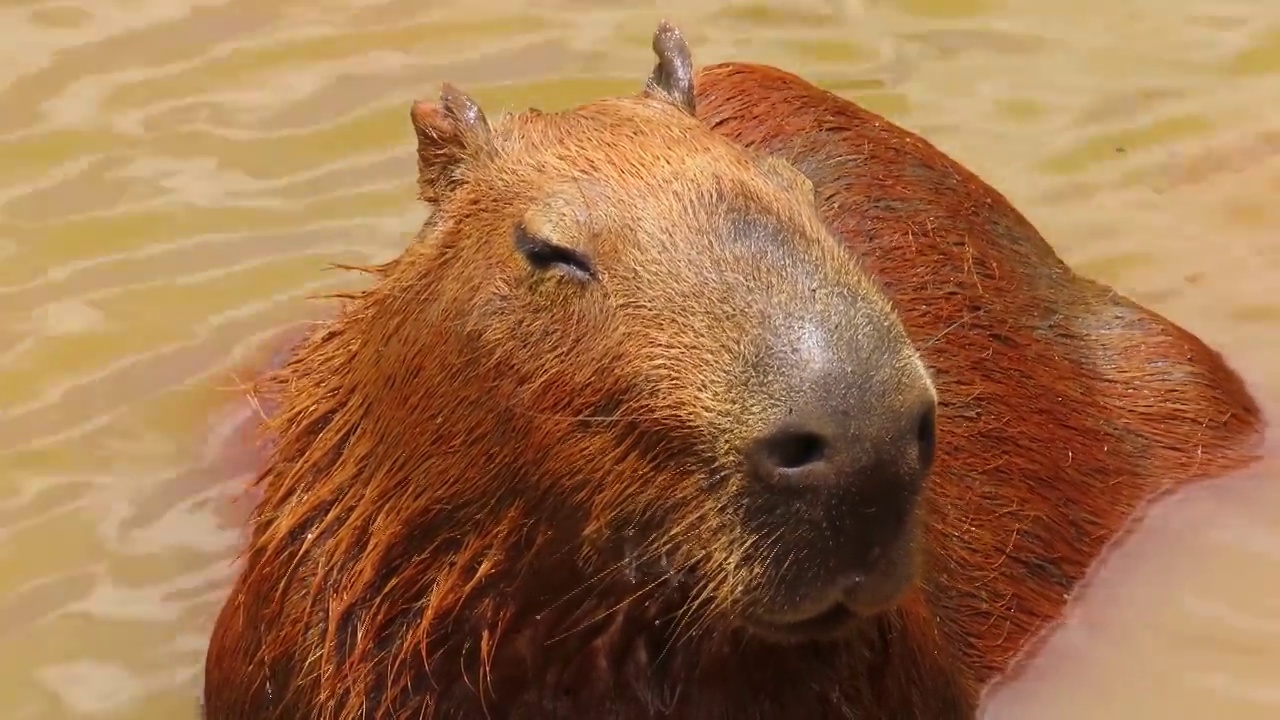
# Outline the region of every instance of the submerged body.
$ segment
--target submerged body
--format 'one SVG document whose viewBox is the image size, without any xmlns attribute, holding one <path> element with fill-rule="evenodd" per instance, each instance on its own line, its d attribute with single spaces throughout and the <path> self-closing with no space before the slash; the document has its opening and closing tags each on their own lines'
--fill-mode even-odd
<svg viewBox="0 0 1280 720">
<path fill-rule="evenodd" d="M 971 718 L 981 685 L 1058 612 L 1090 562 L 1144 500 L 1163 488 L 1244 464 L 1260 421 L 1255 403 L 1219 357 L 1186 332 L 1102 286 L 1075 276 L 1000 195 L 915 136 L 778 70 L 739 64 L 705 69 L 694 86 L 689 54 L 672 27 L 654 36 L 659 61 L 641 97 L 600 101 L 562 114 L 521 113 L 491 124 L 468 97 L 448 87 L 439 102 L 414 105 L 422 198 L 434 209 L 419 238 L 331 321 L 312 332 L 258 391 L 274 410 L 246 564 L 216 625 L 206 668 L 206 718 L 725 718 Z"/>
</svg>

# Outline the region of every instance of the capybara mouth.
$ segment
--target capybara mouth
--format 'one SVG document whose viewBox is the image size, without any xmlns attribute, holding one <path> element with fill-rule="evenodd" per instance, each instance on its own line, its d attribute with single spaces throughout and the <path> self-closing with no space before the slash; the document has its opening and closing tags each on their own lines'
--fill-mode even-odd
<svg viewBox="0 0 1280 720">
<path fill-rule="evenodd" d="M 887 570 L 880 574 L 859 580 L 853 587 L 847 590 L 833 603 L 805 617 L 782 620 L 762 614 L 747 621 L 748 628 L 767 637 L 788 641 L 835 639 L 847 634 L 861 620 L 892 608 L 909 591 L 915 580 L 915 573 L 905 569 Z"/>
<path fill-rule="evenodd" d="M 867 572 L 848 575 L 820 593 L 828 599 L 814 603 L 815 609 L 805 614 L 763 611 L 752 614 L 743 624 L 750 630 L 771 639 L 792 642 L 810 640 L 837 639 L 848 634 L 861 620 L 892 609 L 907 595 L 918 580 L 920 568 L 912 536 L 908 536 L 885 552 L 875 553 Z"/>
<path fill-rule="evenodd" d="M 752 631 L 771 639 L 787 642 L 792 642 L 835 639 L 848 634 L 861 618 L 861 614 L 842 603 L 837 603 L 815 615 L 799 620 L 782 622 L 769 620 L 762 617 L 753 618 L 745 624 Z"/>
</svg>

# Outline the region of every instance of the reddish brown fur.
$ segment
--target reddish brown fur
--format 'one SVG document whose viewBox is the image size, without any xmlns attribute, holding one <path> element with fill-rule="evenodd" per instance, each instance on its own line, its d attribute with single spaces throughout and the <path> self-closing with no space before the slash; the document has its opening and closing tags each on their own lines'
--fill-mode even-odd
<svg viewBox="0 0 1280 720">
<path fill-rule="evenodd" d="M 1055 619 L 1092 562 L 1145 502 L 1175 486 L 1224 474 L 1254 459 L 1263 421 L 1254 399 L 1221 357 L 1189 332 L 1107 287 L 1072 273 L 1035 229 L 1002 195 L 917 135 L 782 70 L 736 62 L 704 68 L 697 79 L 698 114 L 719 134 L 792 163 L 814 183 L 825 220 L 884 286 L 935 377 L 940 398 L 940 453 L 931 486 L 929 605 L 973 692 L 1003 670 L 1031 638 Z"/>
<path fill-rule="evenodd" d="M 684 419 L 663 431 L 690 432 L 722 415 L 705 391 L 667 379 L 673 406 L 647 408 L 639 423 L 590 435 L 572 447 L 553 445 L 575 417 L 598 410 L 618 388 L 598 384 L 599 398 L 564 397 L 553 377 L 528 366 L 490 367 L 490 386 L 450 386 L 465 353 L 431 328 L 459 320 L 419 313 L 425 284 L 467 306 L 466 283 L 427 273 L 431 228 L 398 260 L 375 270 L 380 283 L 351 299 L 337 320 L 310 336 L 258 392 L 280 404 L 265 430 L 274 440 L 246 567 L 215 629 L 206 672 L 207 719 L 411 717 L 612 718 L 964 718 L 972 715 L 978 689 L 1056 614 L 1094 557 L 1144 500 L 1166 487 L 1244 464 L 1261 423 L 1258 410 L 1234 373 L 1195 337 L 1100 285 L 1074 276 L 1004 198 L 921 139 L 779 70 L 734 64 L 709 68 L 700 75 L 697 112 L 724 136 L 792 162 L 812 180 L 826 221 L 883 284 L 936 375 L 942 401 L 940 458 L 932 488 L 929 571 L 924 590 L 858 628 L 841 644 L 778 646 L 720 623 L 733 598 L 681 594 L 679 577 L 647 589 L 613 576 L 590 584 L 617 538 L 618 518 L 675 515 L 696 552 L 730 563 L 717 508 L 671 484 L 673 457 L 646 446 L 647 423 Z M 547 496 L 514 494 L 483 469 L 511 455 L 532 466 L 562 466 L 613 479 L 594 487 L 553 486 Z M 641 367 L 636 343 L 607 334 L 573 356 L 537 358 L 610 382 L 609 367 Z M 642 103 L 668 142 L 714 158 L 720 172 L 738 163 L 664 108 Z M 614 133 L 591 151 L 612 168 L 655 169 L 628 155 L 630 127 L 614 125 L 615 100 L 587 113 Z M 503 340 L 516 358 L 540 333 L 568 343 L 566 331 L 526 313 Z M 709 347 L 677 328 L 648 361 L 704 355 Z M 434 160 L 423 153 L 422 197 L 434 204 L 453 191 L 457 178 L 429 173 Z M 774 204 L 808 191 L 784 165 L 756 161 L 783 189 Z M 523 386 L 533 412 L 514 412 L 491 401 Z M 425 429 L 447 442 L 449 461 L 416 440 Z M 479 223 L 499 206 L 477 198 L 467 220 Z M 644 185 L 644 174 L 623 173 L 622 186 Z M 571 319 L 600 331 L 600 319 L 576 314 Z M 731 596 L 736 585 L 725 577 L 716 592 Z M 674 253 L 697 237 L 672 238 Z"/>
</svg>

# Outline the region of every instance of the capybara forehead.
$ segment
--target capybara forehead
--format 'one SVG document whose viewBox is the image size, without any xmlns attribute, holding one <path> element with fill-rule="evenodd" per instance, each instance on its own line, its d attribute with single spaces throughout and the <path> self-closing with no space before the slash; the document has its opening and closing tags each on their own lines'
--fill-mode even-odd
<svg viewBox="0 0 1280 720">
<path fill-rule="evenodd" d="M 596 180 L 635 198 L 634 192 L 654 188 L 674 189 L 705 193 L 732 188 L 740 192 L 764 192 L 775 202 L 793 189 L 772 181 L 753 154 L 717 136 L 698 120 L 661 101 L 638 97 L 605 99 L 559 113 L 530 112 L 511 115 L 498 122 L 493 138 L 492 171 L 516 173 L 529 185 Z M 811 198 L 792 192 L 789 199 L 804 203 Z"/>
</svg>

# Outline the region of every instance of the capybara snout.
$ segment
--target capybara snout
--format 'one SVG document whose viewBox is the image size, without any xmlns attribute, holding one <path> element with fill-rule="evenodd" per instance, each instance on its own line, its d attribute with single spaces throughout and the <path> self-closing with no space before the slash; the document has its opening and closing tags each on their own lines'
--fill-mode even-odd
<svg viewBox="0 0 1280 720">
<path fill-rule="evenodd" d="M 757 611 L 775 623 L 784 617 L 793 631 L 800 630 L 796 623 L 835 608 L 853 611 L 835 614 L 851 622 L 856 615 L 883 608 L 908 588 L 915 575 L 914 548 L 918 506 L 934 456 L 936 399 L 924 370 L 905 359 L 889 378 L 849 370 L 858 366 L 825 367 L 794 403 L 787 418 L 751 442 L 747 451 L 747 523 L 754 532 L 780 534 L 776 546 L 792 554 L 790 562 L 780 571 L 782 582 Z M 807 638 L 817 632 L 815 627 L 799 633 Z M 832 623 L 828 630 L 839 630 L 840 623 Z"/>
<path fill-rule="evenodd" d="M 764 564 L 767 582 L 749 612 L 757 626 L 769 634 L 806 637 L 837 632 L 860 615 L 888 605 L 914 581 L 918 506 L 934 456 L 936 399 L 929 376 L 891 315 L 864 286 L 853 292 L 854 281 L 817 280 L 816 262 L 805 278 L 796 277 L 790 285 L 811 293 L 807 305 L 800 296 L 783 300 L 770 309 L 789 318 L 776 332 L 765 331 L 764 378 L 745 377 L 759 388 L 750 398 L 766 419 L 744 446 L 743 521 L 748 537 L 768 537 L 769 560 L 751 560 Z M 815 626 L 810 620 L 826 613 L 827 621 Z"/>
</svg>

